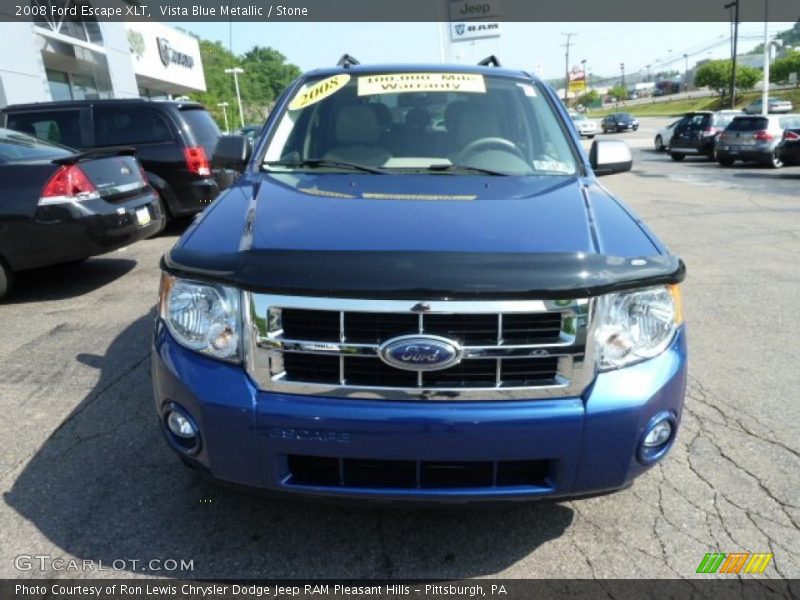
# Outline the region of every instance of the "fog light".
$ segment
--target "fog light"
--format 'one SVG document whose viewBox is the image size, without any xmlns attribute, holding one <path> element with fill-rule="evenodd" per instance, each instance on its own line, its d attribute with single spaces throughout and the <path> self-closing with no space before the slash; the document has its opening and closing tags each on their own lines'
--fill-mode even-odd
<svg viewBox="0 0 800 600">
<path fill-rule="evenodd" d="M 181 438 L 188 439 L 195 437 L 196 433 L 194 428 L 188 419 L 176 411 L 169 412 L 167 419 L 167 424 L 172 433 Z"/>
<path fill-rule="evenodd" d="M 167 437 L 173 447 L 185 454 L 196 454 L 200 449 L 201 442 L 197 425 L 188 412 L 174 403 L 170 402 L 164 406 L 163 418 L 166 429 Z"/>
<path fill-rule="evenodd" d="M 662 412 L 653 417 L 645 428 L 639 443 L 637 451 L 637 457 L 640 462 L 647 465 L 655 462 L 663 457 L 667 452 L 671 446 L 674 439 L 677 426 L 677 421 L 674 415 L 669 412 Z"/>
<path fill-rule="evenodd" d="M 672 424 L 666 420 L 661 420 L 654 425 L 644 439 L 643 443 L 645 447 L 651 448 L 661 446 L 669 440 L 672 434 Z"/>
</svg>

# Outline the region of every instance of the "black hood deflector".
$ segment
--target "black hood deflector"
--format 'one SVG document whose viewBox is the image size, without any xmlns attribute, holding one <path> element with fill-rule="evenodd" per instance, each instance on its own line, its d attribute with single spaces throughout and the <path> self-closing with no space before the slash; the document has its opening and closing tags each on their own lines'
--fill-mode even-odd
<svg viewBox="0 0 800 600">
<path fill-rule="evenodd" d="M 677 283 L 685 278 L 685 265 L 679 258 L 669 255 L 624 258 L 582 253 L 559 253 L 537 254 L 447 252 L 345 251 L 251 250 L 222 254 L 174 248 L 162 258 L 162 269 L 176 276 L 231 285 L 254 292 L 294 295 L 422 300 L 465 298 L 519 299 L 561 299 L 586 297 L 653 285 Z"/>
</svg>

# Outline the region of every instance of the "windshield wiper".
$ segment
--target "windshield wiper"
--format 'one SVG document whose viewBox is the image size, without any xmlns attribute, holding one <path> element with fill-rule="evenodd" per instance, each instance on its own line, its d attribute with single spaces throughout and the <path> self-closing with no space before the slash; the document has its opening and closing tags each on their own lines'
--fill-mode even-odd
<svg viewBox="0 0 800 600">
<path fill-rule="evenodd" d="M 510 173 L 488 169 L 480 167 L 449 163 L 444 163 L 440 164 L 432 164 L 424 168 L 427 170 L 439 172 L 456 171 L 468 171 L 480 173 L 493 176 L 510 176 Z"/>
<path fill-rule="evenodd" d="M 355 170 L 377 174 L 387 174 L 387 172 L 381 169 L 353 163 L 331 159 L 317 158 L 310 158 L 306 159 L 288 160 L 266 161 L 262 164 L 271 167 L 275 166 L 280 167 L 294 168 L 309 167 L 314 168 L 321 167 L 329 167 Z"/>
</svg>

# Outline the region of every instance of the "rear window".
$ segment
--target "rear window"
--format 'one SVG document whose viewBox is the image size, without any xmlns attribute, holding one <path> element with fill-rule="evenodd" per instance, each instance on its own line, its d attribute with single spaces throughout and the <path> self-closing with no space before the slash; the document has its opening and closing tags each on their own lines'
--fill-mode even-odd
<svg viewBox="0 0 800 600">
<path fill-rule="evenodd" d="M 33 137 L 9 130 L 4 130 L 0 135 L 0 164 L 19 161 L 31 160 L 52 159 L 70 155 L 70 151 L 62 147 L 47 143 Z"/>
<path fill-rule="evenodd" d="M 763 117 L 737 117 L 732 120 L 732 122 L 728 125 L 727 130 L 732 131 L 749 131 L 767 129 L 768 127 L 768 119 Z"/>
<path fill-rule="evenodd" d="M 54 143 L 78 148 L 82 146 L 80 131 L 80 110 L 69 110 L 39 111 L 27 113 L 10 113 L 7 117 L 7 127 L 14 130 Z"/>
<path fill-rule="evenodd" d="M 800 127 L 800 116 L 788 116 L 779 118 L 779 126 L 782 128 L 795 128 Z"/>
<path fill-rule="evenodd" d="M 181 115 L 189 127 L 198 143 L 204 146 L 208 145 L 215 146 L 221 134 L 219 128 L 210 115 L 205 109 L 199 108 L 185 108 L 181 110 Z"/>
<path fill-rule="evenodd" d="M 147 107 L 111 106 L 107 107 L 97 107 L 94 112 L 95 146 L 108 146 L 164 142 L 173 140 L 173 134 L 167 122 L 161 114 Z"/>
<path fill-rule="evenodd" d="M 735 115 L 722 114 L 714 115 L 714 123 L 717 128 L 724 128 L 728 126 L 735 117 Z"/>
</svg>

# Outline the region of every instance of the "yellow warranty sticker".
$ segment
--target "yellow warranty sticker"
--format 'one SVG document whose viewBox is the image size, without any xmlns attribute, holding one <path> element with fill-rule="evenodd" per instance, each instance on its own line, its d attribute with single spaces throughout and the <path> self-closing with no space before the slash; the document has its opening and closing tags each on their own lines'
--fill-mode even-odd
<svg viewBox="0 0 800 600">
<path fill-rule="evenodd" d="M 362 76 L 358 77 L 358 88 L 357 92 L 359 96 L 394 93 L 435 92 L 461 92 L 482 93 L 486 92 L 483 76 L 479 74 L 457 73 L 387 73 Z"/>
<path fill-rule="evenodd" d="M 341 89 L 350 79 L 350 74 L 340 74 L 322 80 L 308 87 L 305 86 L 300 89 L 287 108 L 291 111 L 301 109 L 311 105 L 333 94 Z"/>
</svg>

